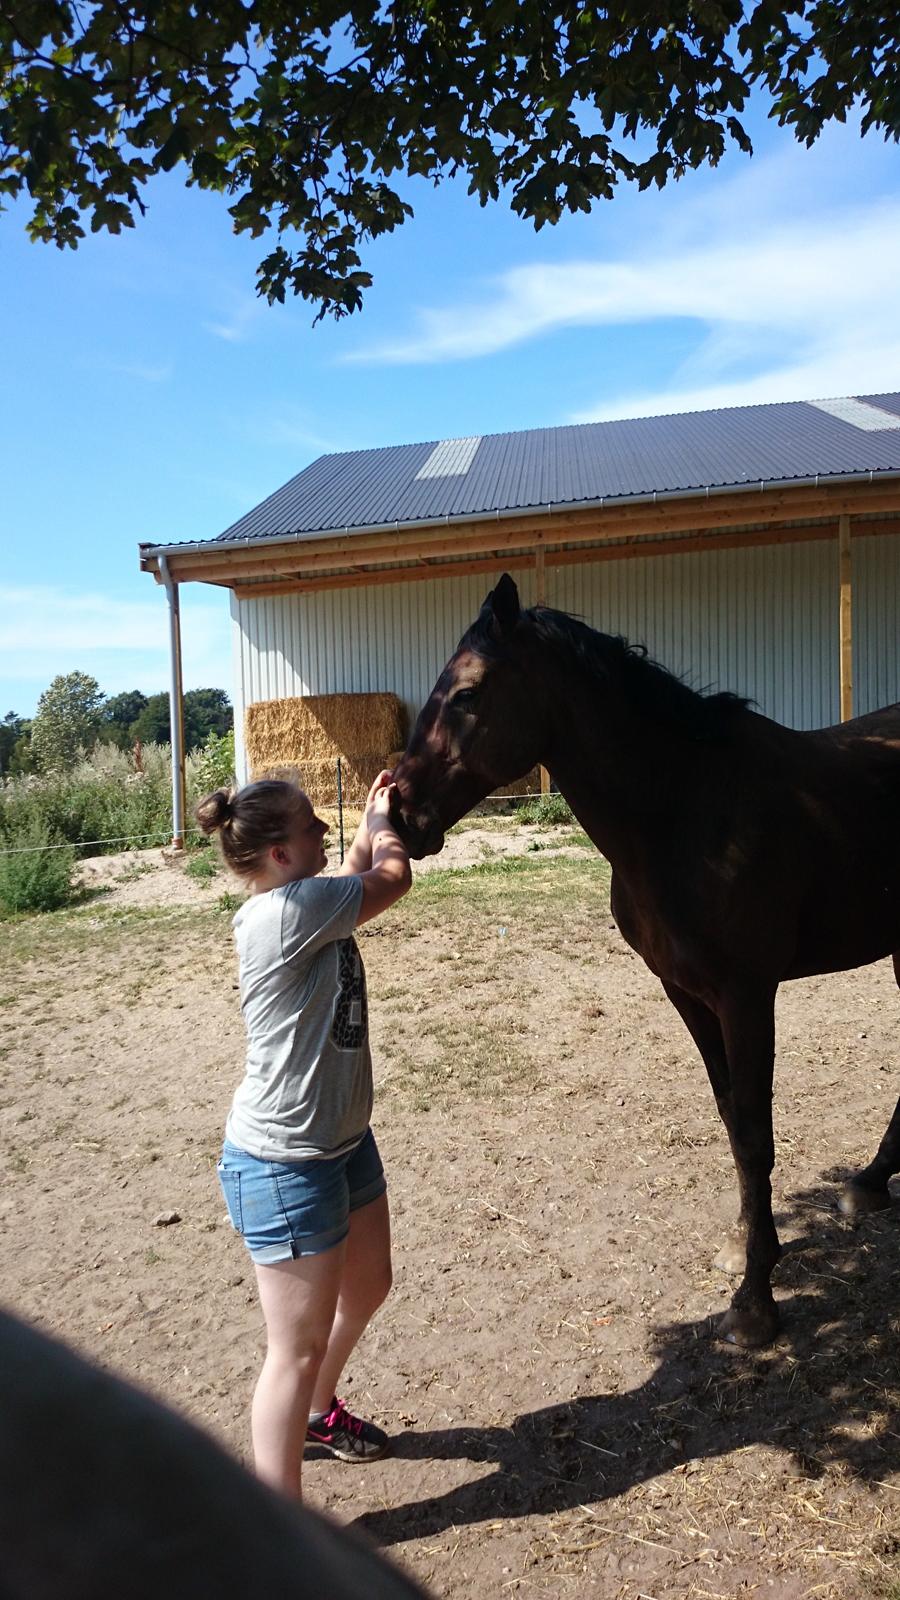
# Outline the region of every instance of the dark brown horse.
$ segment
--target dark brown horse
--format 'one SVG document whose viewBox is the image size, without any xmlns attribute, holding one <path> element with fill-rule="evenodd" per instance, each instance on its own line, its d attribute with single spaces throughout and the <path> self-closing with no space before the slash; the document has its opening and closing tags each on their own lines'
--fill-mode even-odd
<svg viewBox="0 0 900 1600">
<path fill-rule="evenodd" d="M 514 582 L 504 574 L 437 681 L 395 774 L 398 790 L 397 820 L 415 857 L 440 850 L 445 830 L 496 787 L 516 780 L 539 762 L 547 767 L 583 827 L 612 865 L 612 912 L 624 937 L 658 978 L 691 1033 L 705 1064 L 737 1166 L 741 1215 L 716 1264 L 744 1275 L 720 1331 L 742 1345 L 760 1345 L 773 1339 L 778 1320 L 769 1280 L 780 1253 L 771 1204 L 774 999 L 782 980 L 858 967 L 891 954 L 900 983 L 900 704 L 829 729 L 798 733 L 755 713 L 737 695 L 696 693 L 633 646 L 546 607 L 522 612 Z M 900 1104 L 874 1158 L 846 1187 L 840 1204 L 851 1215 L 889 1205 L 888 1179 L 900 1168 Z"/>
</svg>

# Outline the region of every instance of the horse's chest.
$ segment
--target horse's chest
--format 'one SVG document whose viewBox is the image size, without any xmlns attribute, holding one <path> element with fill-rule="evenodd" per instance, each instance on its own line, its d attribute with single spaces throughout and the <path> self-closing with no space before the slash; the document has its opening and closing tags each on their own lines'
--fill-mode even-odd
<svg viewBox="0 0 900 1600">
<path fill-rule="evenodd" d="M 646 885 L 639 888 L 625 884 L 613 877 L 610 902 L 613 916 L 624 939 L 642 957 L 649 969 L 662 979 L 685 986 L 694 966 L 688 941 L 678 922 L 665 915 L 656 895 Z"/>
</svg>

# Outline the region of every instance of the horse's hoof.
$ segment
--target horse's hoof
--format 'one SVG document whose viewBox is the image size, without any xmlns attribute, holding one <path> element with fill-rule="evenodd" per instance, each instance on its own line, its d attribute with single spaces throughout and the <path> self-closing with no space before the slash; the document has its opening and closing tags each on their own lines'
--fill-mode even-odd
<svg viewBox="0 0 900 1600">
<path fill-rule="evenodd" d="M 732 1306 L 720 1321 L 717 1330 L 717 1337 L 743 1348 L 758 1348 L 772 1343 L 778 1331 L 779 1320 L 774 1301 L 771 1305 L 756 1309 Z"/>
<path fill-rule="evenodd" d="M 838 1200 L 839 1209 L 843 1215 L 852 1218 L 887 1209 L 891 1204 L 891 1198 L 887 1186 L 883 1188 L 873 1188 L 851 1181 L 845 1187 Z"/>
<path fill-rule="evenodd" d="M 743 1276 L 746 1270 L 746 1238 L 743 1233 L 735 1231 L 727 1235 L 714 1261 L 715 1268 L 726 1273 Z"/>
</svg>

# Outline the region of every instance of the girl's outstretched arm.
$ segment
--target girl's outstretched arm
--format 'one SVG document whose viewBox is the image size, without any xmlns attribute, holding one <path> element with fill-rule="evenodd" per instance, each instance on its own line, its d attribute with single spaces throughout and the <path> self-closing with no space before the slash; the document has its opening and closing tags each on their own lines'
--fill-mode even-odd
<svg viewBox="0 0 900 1600">
<path fill-rule="evenodd" d="M 357 924 L 365 922 L 381 913 L 407 893 L 413 882 L 408 853 L 390 820 L 390 810 L 393 785 L 389 783 L 377 790 L 367 806 L 365 818 L 371 843 L 372 857 L 371 869 L 360 874 L 363 892 Z"/>
<path fill-rule="evenodd" d="M 343 862 L 333 875 L 360 875 L 371 869 L 372 865 L 371 839 L 366 821 L 366 811 L 379 790 L 390 783 L 392 774 L 387 770 L 382 770 L 374 781 L 367 797 L 365 810 L 350 847 L 346 854 Z"/>
</svg>

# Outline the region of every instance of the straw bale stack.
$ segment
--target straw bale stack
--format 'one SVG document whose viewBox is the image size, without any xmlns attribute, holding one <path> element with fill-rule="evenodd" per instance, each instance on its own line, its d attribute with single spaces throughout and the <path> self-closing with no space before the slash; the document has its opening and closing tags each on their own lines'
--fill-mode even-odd
<svg viewBox="0 0 900 1600">
<path fill-rule="evenodd" d="M 493 794 L 499 797 L 527 794 L 541 794 L 540 768 L 539 766 L 532 769 L 522 777 L 512 783 L 495 790 Z"/>
<path fill-rule="evenodd" d="M 284 777 L 299 783 L 316 806 L 327 807 L 337 804 L 336 759 L 340 758 L 343 801 L 351 807 L 362 805 L 373 780 L 381 769 L 393 770 L 401 758 L 407 735 L 406 707 L 393 693 L 361 693 L 300 697 L 256 703 L 248 707 L 245 716 L 245 739 L 251 778 Z M 540 793 L 540 768 L 535 768 L 524 777 L 495 791 L 496 796 Z"/>
<path fill-rule="evenodd" d="M 334 805 L 337 795 L 336 762 L 341 757 L 343 798 L 348 805 L 361 805 L 378 771 L 395 765 L 406 739 L 407 721 L 405 704 L 393 693 L 362 693 L 300 697 L 250 704 L 245 714 L 245 735 L 248 763 L 253 778 L 288 775 L 298 780 L 316 806 Z"/>
</svg>

